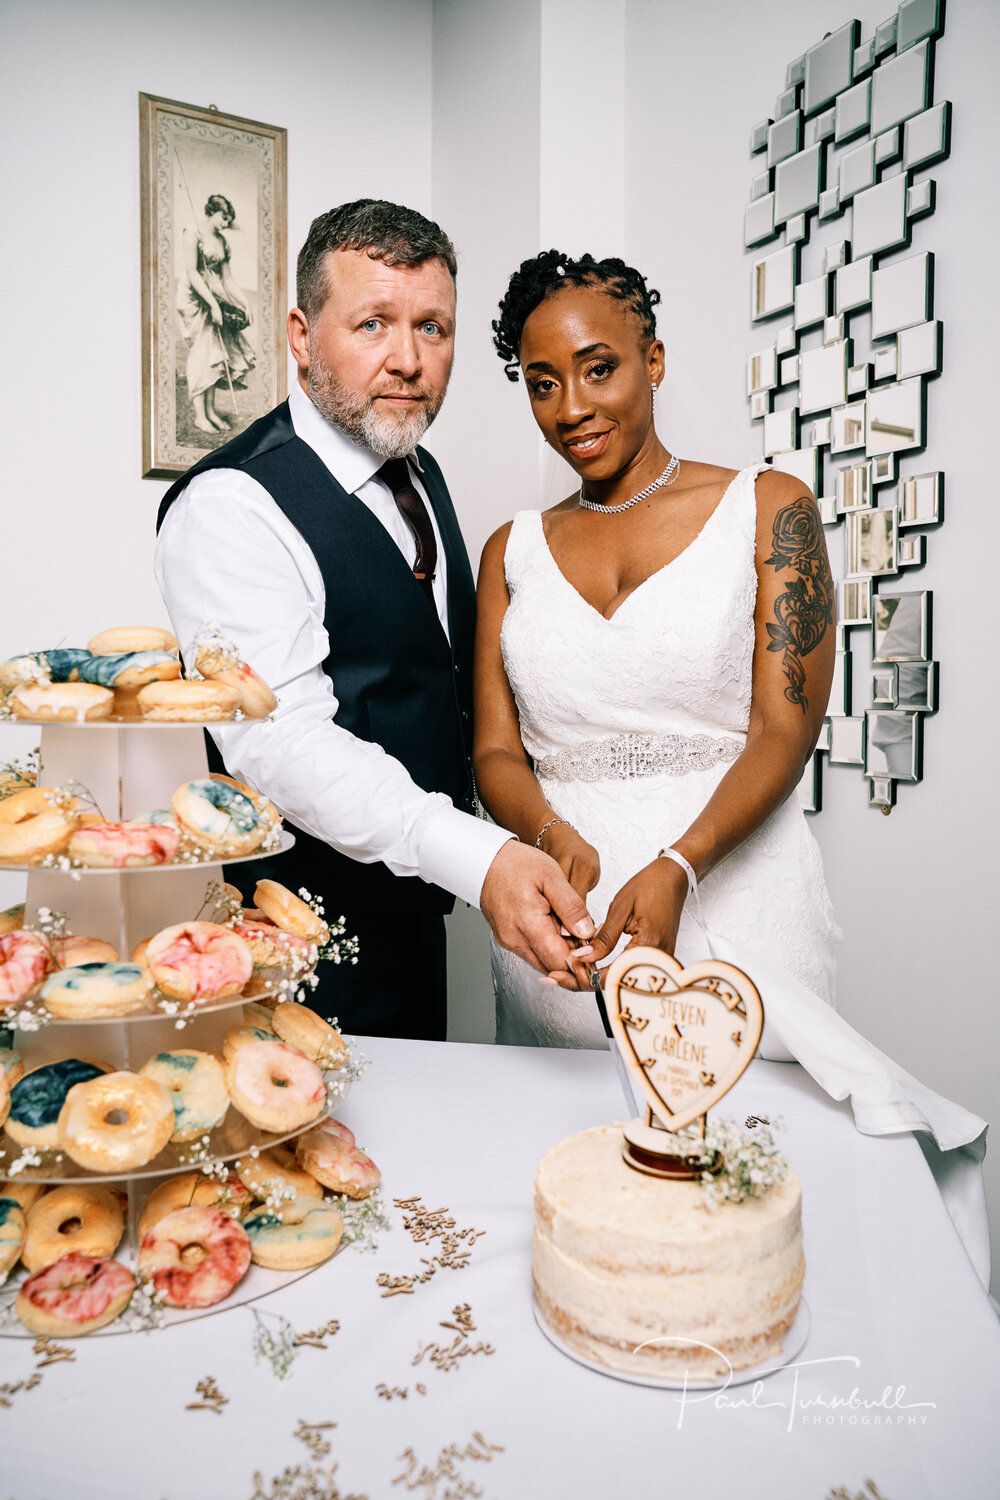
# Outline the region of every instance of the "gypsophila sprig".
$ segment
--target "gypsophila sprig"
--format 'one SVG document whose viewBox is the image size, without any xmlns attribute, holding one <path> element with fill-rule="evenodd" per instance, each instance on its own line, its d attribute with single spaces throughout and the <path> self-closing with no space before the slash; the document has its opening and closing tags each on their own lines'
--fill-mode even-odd
<svg viewBox="0 0 1000 1500">
<path fill-rule="evenodd" d="M 190 655 L 195 656 L 201 651 L 206 651 L 237 664 L 241 659 L 238 647 L 224 634 L 218 621 L 202 622 L 199 626 L 193 638 L 190 650 Z"/>
<path fill-rule="evenodd" d="M 0 800 L 17 792 L 37 785 L 40 768 L 40 750 L 37 746 L 25 756 L 0 764 Z"/>
<path fill-rule="evenodd" d="M 297 1332 L 289 1320 L 278 1314 L 266 1313 L 254 1308 L 255 1326 L 252 1343 L 255 1362 L 267 1361 L 271 1366 L 275 1377 L 280 1380 L 287 1378 L 298 1352 L 296 1345 Z M 270 1319 L 274 1326 L 269 1326 L 265 1319 Z"/>
<path fill-rule="evenodd" d="M 722 1161 L 721 1170 L 715 1173 L 705 1172 L 702 1177 L 703 1204 L 710 1211 L 716 1211 L 723 1202 L 740 1203 L 752 1198 L 760 1198 L 784 1181 L 789 1171 L 789 1162 L 779 1150 L 769 1127 L 761 1125 L 747 1131 L 732 1117 L 716 1119 L 710 1117 L 707 1123 L 704 1141 L 707 1152 L 718 1152 Z M 774 1128 L 781 1128 L 781 1121 L 775 1120 Z"/>
<path fill-rule="evenodd" d="M 35 931 L 47 939 L 50 945 L 60 943 L 68 936 L 67 915 L 66 911 L 54 911 L 47 907 L 39 907 L 36 918 L 30 929 Z"/>
<path fill-rule="evenodd" d="M 152 1282 L 147 1278 L 140 1278 L 126 1311 L 122 1316 L 122 1324 L 131 1332 L 148 1332 L 163 1326 L 165 1310 L 165 1294 L 155 1289 Z"/>
<path fill-rule="evenodd" d="M 344 1226 L 342 1244 L 353 1244 L 358 1251 L 365 1253 L 373 1252 L 377 1247 L 379 1231 L 391 1229 L 391 1223 L 385 1212 L 381 1191 L 377 1191 L 364 1200 L 353 1200 L 341 1195 L 334 1195 L 333 1199 L 342 1218 Z"/>
<path fill-rule="evenodd" d="M 208 920 L 223 925 L 233 926 L 242 908 L 242 899 L 222 881 L 211 881 L 207 883 L 201 906 L 194 920 L 202 919 L 202 914 L 208 911 Z"/>
</svg>

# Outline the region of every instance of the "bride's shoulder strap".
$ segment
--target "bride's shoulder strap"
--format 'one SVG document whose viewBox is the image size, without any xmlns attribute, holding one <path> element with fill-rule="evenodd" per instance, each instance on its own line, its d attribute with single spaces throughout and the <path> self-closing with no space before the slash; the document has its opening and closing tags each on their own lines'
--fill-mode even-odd
<svg viewBox="0 0 1000 1500">
<path fill-rule="evenodd" d="M 540 514 L 537 510 L 523 510 L 516 513 L 511 521 L 504 556 L 505 573 L 509 584 L 518 580 L 537 551 L 537 537 L 541 533 Z"/>
</svg>

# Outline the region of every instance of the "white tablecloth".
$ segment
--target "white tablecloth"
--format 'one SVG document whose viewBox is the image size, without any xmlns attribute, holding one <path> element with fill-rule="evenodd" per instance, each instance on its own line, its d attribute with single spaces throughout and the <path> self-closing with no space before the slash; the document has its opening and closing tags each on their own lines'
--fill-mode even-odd
<svg viewBox="0 0 1000 1500">
<path fill-rule="evenodd" d="M 383 1169 L 386 1199 L 419 1197 L 427 1209 L 449 1208 L 457 1227 L 483 1230 L 464 1269 L 439 1269 L 409 1295 L 382 1297 L 376 1276 L 420 1272 L 441 1243 L 413 1244 L 397 1208 L 374 1256 L 351 1250 L 261 1304 L 308 1331 L 335 1317 L 341 1326 L 324 1351 L 305 1346 L 283 1383 L 251 1356 L 254 1317 L 248 1306 L 147 1335 L 77 1340 L 75 1362 L 47 1365 L 36 1388 L 14 1393 L 0 1410 L 0 1497 L 20 1500 L 250 1500 L 253 1495 L 368 1496 L 373 1500 L 481 1495 L 492 1500 L 615 1500 L 628 1494 L 674 1500 L 823 1500 L 840 1485 L 853 1497 L 872 1478 L 887 1500 L 995 1500 L 1000 1490 L 1000 1330 L 912 1137 L 865 1138 L 854 1129 L 848 1104 L 832 1103 L 796 1065 L 754 1062 L 721 1111 L 783 1118 L 779 1140 L 802 1180 L 811 1334 L 796 1367 L 714 1397 L 636 1387 L 590 1372 L 558 1353 L 533 1321 L 530 1278 L 533 1173 L 546 1147 L 568 1134 L 621 1116 L 622 1104 L 611 1059 L 601 1053 L 361 1040 L 373 1065 L 343 1106 L 342 1115 Z M 449 1371 L 413 1359 L 424 1345 L 453 1343 L 453 1308 L 468 1303 L 475 1328 L 463 1341 L 496 1350 L 464 1357 Z M 1 1384 L 24 1380 L 39 1364 L 30 1340 L 0 1340 Z M 185 1409 L 207 1375 L 229 1400 L 221 1412 Z M 314 1434 L 330 1451 L 317 1459 L 294 1434 L 301 1423 L 335 1423 Z M 327 1471 L 336 1463 L 336 1479 L 304 1487 L 303 1475 L 275 1484 L 289 1467 Z M 467 1455 L 476 1433 L 495 1450 L 488 1461 Z"/>
</svg>

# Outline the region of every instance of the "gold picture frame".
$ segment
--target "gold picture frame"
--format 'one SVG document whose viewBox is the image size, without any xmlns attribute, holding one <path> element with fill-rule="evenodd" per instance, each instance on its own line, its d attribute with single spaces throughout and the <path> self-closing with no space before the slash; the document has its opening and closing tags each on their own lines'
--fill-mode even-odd
<svg viewBox="0 0 1000 1500">
<path fill-rule="evenodd" d="M 286 129 L 140 92 L 140 124 L 143 440 L 142 477 L 175 478 L 287 396 L 286 310 L 287 218 L 287 134 Z"/>
</svg>

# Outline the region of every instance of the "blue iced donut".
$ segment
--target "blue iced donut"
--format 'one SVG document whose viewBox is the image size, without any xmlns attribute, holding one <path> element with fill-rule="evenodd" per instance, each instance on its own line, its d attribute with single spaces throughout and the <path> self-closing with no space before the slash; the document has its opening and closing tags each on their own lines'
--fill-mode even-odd
<svg viewBox="0 0 1000 1500">
<path fill-rule="evenodd" d="M 84 648 L 56 648 L 36 653 L 36 659 L 45 664 L 48 668 L 50 677 L 53 682 L 63 682 L 79 680 L 79 670 L 82 664 L 92 659 L 92 653 Z"/>
<path fill-rule="evenodd" d="M 149 651 L 95 656 L 80 663 L 77 669 L 80 680 L 108 688 L 125 687 L 137 687 L 153 681 L 175 678 L 180 675 L 180 664 L 176 656 L 171 653 L 160 651 Z"/>
<path fill-rule="evenodd" d="M 182 828 L 200 844 L 215 852 L 233 854 L 249 853 L 261 844 L 270 827 L 249 798 L 224 782 L 205 779 L 182 784 L 172 797 L 172 807 Z"/>
<path fill-rule="evenodd" d="M 89 1081 L 110 1071 L 106 1065 L 71 1058 L 36 1068 L 20 1080 L 11 1090 L 11 1105 L 6 1127 L 8 1135 L 19 1144 L 41 1150 L 54 1149 L 58 1144 L 57 1121 L 68 1092 L 76 1084 Z"/>
<path fill-rule="evenodd" d="M 252 1260 L 258 1265 L 279 1270 L 307 1269 L 331 1257 L 339 1245 L 343 1230 L 343 1221 L 339 1212 L 328 1202 L 309 1197 L 297 1197 L 281 1207 L 280 1216 L 268 1209 L 260 1209 L 245 1219 L 243 1225 L 250 1239 Z"/>
<path fill-rule="evenodd" d="M 170 1138 L 175 1143 L 190 1141 L 210 1130 L 223 1119 L 229 1104 L 229 1096 L 222 1067 L 212 1054 L 195 1050 L 182 1049 L 162 1052 L 149 1059 L 139 1072 L 162 1084 L 170 1095 L 175 1115 L 175 1129 Z"/>
<path fill-rule="evenodd" d="M 25 1231 L 26 1220 L 21 1204 L 12 1198 L 0 1195 L 0 1279 L 4 1278 L 7 1273 L 20 1257 Z"/>
<path fill-rule="evenodd" d="M 129 1014 L 142 1007 L 151 987 L 151 976 L 139 964 L 123 962 L 91 962 L 59 970 L 44 981 L 40 993 L 43 1004 L 51 1014 L 65 1020 L 91 1020 Z"/>
</svg>

